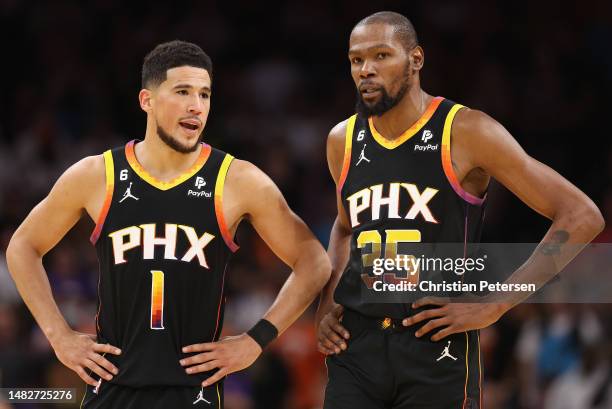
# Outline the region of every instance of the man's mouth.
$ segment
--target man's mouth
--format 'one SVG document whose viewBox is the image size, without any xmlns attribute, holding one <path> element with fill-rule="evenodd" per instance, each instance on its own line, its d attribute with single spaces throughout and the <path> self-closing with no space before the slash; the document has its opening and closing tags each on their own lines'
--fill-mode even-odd
<svg viewBox="0 0 612 409">
<path fill-rule="evenodd" d="M 364 99 L 369 99 L 378 96 L 381 92 L 381 87 L 377 85 L 370 84 L 366 84 L 359 87 L 359 91 Z"/>
<path fill-rule="evenodd" d="M 184 123 L 180 123 L 181 126 L 187 129 L 192 130 L 196 130 L 198 128 L 197 125 L 188 124 Z"/>
<path fill-rule="evenodd" d="M 361 94 L 364 99 L 369 99 L 373 98 L 377 96 L 381 93 L 380 90 L 381 89 L 370 89 L 372 90 L 367 90 L 361 91 Z"/>
<path fill-rule="evenodd" d="M 197 121 L 193 120 L 181 120 L 183 121 L 179 121 L 179 125 L 188 131 L 195 131 L 199 129 L 200 125 L 201 124 Z"/>
</svg>

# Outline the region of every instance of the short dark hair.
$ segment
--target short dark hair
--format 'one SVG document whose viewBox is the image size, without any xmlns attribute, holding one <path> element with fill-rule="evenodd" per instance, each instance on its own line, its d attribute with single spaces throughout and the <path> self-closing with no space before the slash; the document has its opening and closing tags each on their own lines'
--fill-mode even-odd
<svg viewBox="0 0 612 409">
<path fill-rule="evenodd" d="M 356 24 L 353 30 L 358 26 L 381 23 L 393 26 L 394 32 L 404 47 L 407 51 L 418 45 L 418 38 L 414 27 L 410 20 L 401 14 L 389 11 L 381 11 L 368 16 L 363 19 Z"/>
<path fill-rule="evenodd" d="M 209 56 L 197 45 L 193 43 L 177 40 L 175 40 L 157 45 L 153 50 L 148 53 L 144 59 L 142 69 L 141 86 L 145 88 L 159 85 L 167 79 L 167 70 L 177 67 L 184 66 L 191 66 L 205 69 L 208 73 L 212 81 L 212 62 Z"/>
</svg>

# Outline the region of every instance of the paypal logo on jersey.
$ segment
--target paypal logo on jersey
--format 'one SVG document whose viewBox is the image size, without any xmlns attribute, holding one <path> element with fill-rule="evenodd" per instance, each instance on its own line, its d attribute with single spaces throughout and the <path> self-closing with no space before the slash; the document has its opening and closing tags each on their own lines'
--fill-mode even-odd
<svg viewBox="0 0 612 409">
<path fill-rule="evenodd" d="M 203 177 L 199 176 L 197 178 L 196 176 L 195 187 L 198 189 L 200 189 L 206 185 L 206 182 Z"/>
<path fill-rule="evenodd" d="M 433 137 L 434 136 L 432 132 L 431 131 L 426 129 L 422 132 L 421 141 L 425 144 L 415 144 L 414 147 L 414 151 L 437 151 L 439 146 L 439 144 L 432 144 L 428 143 Z"/>
<path fill-rule="evenodd" d="M 209 192 L 203 191 L 194 191 L 190 189 L 189 189 L 187 193 L 187 196 L 198 197 L 203 197 L 210 198 L 212 197 L 212 193 L 210 190 Z"/>
<path fill-rule="evenodd" d="M 189 189 L 187 193 L 187 196 L 198 197 L 202 197 L 211 198 L 212 196 L 212 191 L 208 191 L 208 192 L 200 190 L 205 186 L 206 186 L 206 182 L 203 177 L 199 176 L 197 176 L 195 182 L 195 187 L 199 190 L 197 191 L 196 191 Z"/>
</svg>

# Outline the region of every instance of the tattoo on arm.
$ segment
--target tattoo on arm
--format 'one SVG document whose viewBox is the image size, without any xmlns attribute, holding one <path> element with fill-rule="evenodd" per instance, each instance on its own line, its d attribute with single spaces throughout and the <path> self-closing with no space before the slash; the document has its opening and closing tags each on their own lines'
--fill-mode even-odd
<svg viewBox="0 0 612 409">
<path fill-rule="evenodd" d="M 541 252 L 546 255 L 556 255 L 560 254 L 562 245 L 568 241 L 570 236 L 568 232 L 564 230 L 559 230 L 552 233 L 552 240 L 547 243 L 543 243 L 541 248 Z"/>
</svg>

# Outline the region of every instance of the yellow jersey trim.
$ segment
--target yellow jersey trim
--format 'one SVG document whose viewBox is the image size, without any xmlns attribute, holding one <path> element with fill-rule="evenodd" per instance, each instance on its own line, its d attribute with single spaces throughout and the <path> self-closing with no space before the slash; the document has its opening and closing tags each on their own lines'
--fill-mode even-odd
<svg viewBox="0 0 612 409">
<path fill-rule="evenodd" d="M 466 369 L 465 381 L 464 392 L 464 397 L 463 406 L 461 407 L 465 407 L 465 404 L 467 400 L 467 389 L 469 373 L 468 356 L 469 358 L 469 339 L 467 331 L 466 333 L 465 331 L 466 343 L 465 365 Z"/>
<path fill-rule="evenodd" d="M 420 118 L 409 128 L 402 133 L 399 137 L 392 140 L 387 139 L 380 134 L 375 128 L 372 117 L 368 118 L 369 127 L 375 141 L 380 145 L 387 149 L 394 149 L 401 145 L 408 140 L 418 132 L 431 118 L 440 104 L 445 99 L 442 97 L 434 97 Z"/>
<path fill-rule="evenodd" d="M 453 190 L 464 200 L 472 205 L 481 206 L 486 198 L 486 194 L 482 199 L 464 190 L 456 175 L 452 164 L 451 151 L 451 130 L 453 121 L 457 112 L 465 106 L 456 103 L 450 110 L 445 120 L 443 130 L 441 156 L 442 154 L 442 160 L 443 170 Z"/>
<path fill-rule="evenodd" d="M 352 138 L 357 115 L 355 114 L 348 119 L 347 124 L 345 136 L 345 145 L 343 163 L 341 172 L 340 177 L 338 180 L 337 188 L 338 192 L 340 192 L 346 180 L 350 166 L 352 145 Z"/>
<path fill-rule="evenodd" d="M 131 140 L 125 147 L 125 154 L 129 164 L 139 177 L 151 185 L 163 191 L 168 190 L 181 184 L 193 176 L 203 167 L 211 153 L 211 149 L 210 145 L 202 144 L 200 154 L 192 166 L 183 173 L 170 181 L 162 181 L 156 178 L 146 171 L 138 161 L 136 157 L 134 148 L 135 144 L 135 140 Z"/>
<path fill-rule="evenodd" d="M 106 190 L 105 199 L 103 205 L 96 221 L 96 225 L 90 237 L 90 242 L 95 245 L 99 237 L 105 220 L 112 202 L 114 187 L 114 165 L 112 153 L 109 149 L 103 153 L 105 165 L 105 180 Z"/>
<path fill-rule="evenodd" d="M 227 226 L 223 212 L 223 207 L 222 202 L 226 176 L 230 165 L 234 157 L 227 153 L 221 165 L 215 186 L 215 211 L 220 231 L 225 242 L 232 252 L 238 251 L 239 246 L 234 241 L 232 235 Z"/>
</svg>

